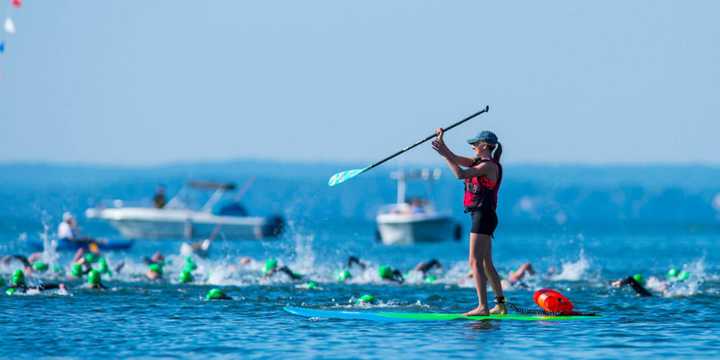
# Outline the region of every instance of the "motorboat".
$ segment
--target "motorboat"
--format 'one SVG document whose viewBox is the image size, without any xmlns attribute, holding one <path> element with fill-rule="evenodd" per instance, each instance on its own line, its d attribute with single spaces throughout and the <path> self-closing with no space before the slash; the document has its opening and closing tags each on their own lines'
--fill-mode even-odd
<svg viewBox="0 0 720 360">
<path fill-rule="evenodd" d="M 237 199 L 226 202 L 222 202 L 226 194 L 237 190 L 235 183 L 220 183 L 205 181 L 190 181 L 162 208 L 142 206 L 126 207 L 123 200 L 114 200 L 111 207 L 100 207 L 87 209 L 85 213 L 87 218 L 107 221 L 127 239 L 205 239 L 218 231 L 223 239 L 260 239 L 280 235 L 284 222 L 281 216 L 250 216 Z M 188 205 L 188 194 L 209 191 L 213 193 L 199 210 Z M 240 195 L 245 193 L 241 190 Z"/>
<path fill-rule="evenodd" d="M 422 169 L 413 171 L 398 171 L 391 173 L 391 178 L 397 181 L 397 196 L 396 203 L 382 206 L 376 217 L 378 236 L 384 245 L 404 245 L 416 243 L 437 242 L 453 238 L 459 240 L 461 233 L 460 224 L 455 223 L 450 214 L 446 212 L 438 212 L 430 200 L 421 198 L 414 198 L 406 199 L 407 184 L 408 180 L 436 181 L 441 175 L 441 170 Z"/>
</svg>

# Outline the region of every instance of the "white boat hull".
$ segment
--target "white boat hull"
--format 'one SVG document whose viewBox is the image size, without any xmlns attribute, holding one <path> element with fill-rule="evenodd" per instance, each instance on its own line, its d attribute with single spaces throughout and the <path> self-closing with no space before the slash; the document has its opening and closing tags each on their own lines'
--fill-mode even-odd
<svg viewBox="0 0 720 360">
<path fill-rule="evenodd" d="M 416 243 L 422 243 L 446 241 L 453 238 L 455 225 L 450 216 L 434 215 L 392 214 L 380 214 L 377 218 L 378 229 L 382 242 L 387 245 L 406 245 Z"/>
<path fill-rule="evenodd" d="M 126 208 L 125 208 L 111 208 L 107 209 L 87 209 L 86 217 L 106 220 L 126 238 L 131 239 L 151 238 L 156 239 L 200 239 L 209 238 L 218 225 L 221 238 L 230 239 L 260 239 L 278 234 L 282 226 L 282 220 L 274 217 L 250 217 L 220 216 L 209 213 L 192 211 L 183 209 Z"/>
</svg>

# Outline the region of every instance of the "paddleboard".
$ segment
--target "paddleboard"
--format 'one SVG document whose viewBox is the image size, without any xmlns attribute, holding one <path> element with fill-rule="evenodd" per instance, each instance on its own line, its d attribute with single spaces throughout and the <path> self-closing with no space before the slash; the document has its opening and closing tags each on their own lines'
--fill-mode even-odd
<svg viewBox="0 0 720 360">
<path fill-rule="evenodd" d="M 536 315 L 516 314 L 477 316 L 465 316 L 461 314 L 454 313 L 406 312 L 400 312 L 337 310 L 323 310 L 289 306 L 284 308 L 285 311 L 291 314 L 309 318 L 337 319 L 348 320 L 363 320 L 381 322 L 400 322 L 423 321 L 480 320 L 499 320 L 522 321 L 556 321 L 577 320 L 597 318 L 599 316 L 575 315 L 547 316 Z"/>
</svg>

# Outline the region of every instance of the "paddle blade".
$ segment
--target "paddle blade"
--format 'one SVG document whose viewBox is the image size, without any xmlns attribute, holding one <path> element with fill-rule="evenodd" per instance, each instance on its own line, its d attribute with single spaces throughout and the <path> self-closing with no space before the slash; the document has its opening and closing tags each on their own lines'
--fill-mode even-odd
<svg viewBox="0 0 720 360">
<path fill-rule="evenodd" d="M 343 171 L 335 174 L 329 179 L 328 184 L 330 187 L 337 185 L 346 181 L 358 175 L 367 170 L 367 168 L 360 169 L 355 169 Z"/>
</svg>

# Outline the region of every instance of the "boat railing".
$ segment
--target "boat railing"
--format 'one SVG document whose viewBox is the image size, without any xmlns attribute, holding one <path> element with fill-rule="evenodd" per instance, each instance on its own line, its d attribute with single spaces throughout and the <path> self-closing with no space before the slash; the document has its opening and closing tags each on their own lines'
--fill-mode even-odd
<svg viewBox="0 0 720 360">
<path fill-rule="evenodd" d="M 404 203 L 396 204 L 390 204 L 382 206 L 379 211 L 380 214 L 427 214 L 434 213 L 435 209 L 431 202 L 426 202 L 419 204 Z"/>
</svg>

